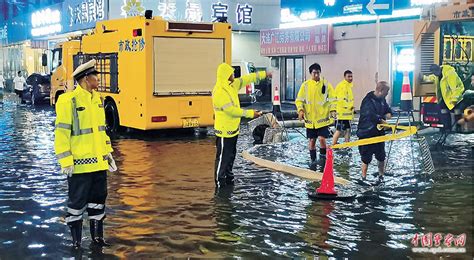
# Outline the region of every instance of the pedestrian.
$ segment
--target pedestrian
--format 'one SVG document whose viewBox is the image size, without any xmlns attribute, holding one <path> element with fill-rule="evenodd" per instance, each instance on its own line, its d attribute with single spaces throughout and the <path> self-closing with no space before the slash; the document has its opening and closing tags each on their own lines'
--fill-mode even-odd
<svg viewBox="0 0 474 260">
<path fill-rule="evenodd" d="M 353 85 L 353 73 L 349 70 L 344 71 L 344 79 L 336 87 L 335 92 L 336 100 L 337 118 L 335 123 L 336 131 L 333 137 L 333 141 L 332 145 L 336 145 L 341 134 L 344 133 L 345 142 L 350 142 L 351 126 L 351 122 L 354 117 L 354 110 Z"/>
<path fill-rule="evenodd" d="M 385 134 L 383 129 L 379 130 L 376 124 L 387 124 L 386 120 L 392 118 L 392 111 L 387 103 L 385 99 L 388 94 L 390 87 L 386 81 L 381 81 L 377 83 L 375 91 L 369 92 L 362 101 L 360 111 L 360 115 L 357 132 L 358 139 L 363 139 L 380 136 Z M 383 181 L 386 154 L 385 153 L 385 142 L 359 146 L 359 152 L 361 156 L 362 164 L 361 171 L 362 169 L 362 180 L 366 179 L 368 167 L 374 154 L 378 164 L 378 174 L 379 172 L 378 183 Z"/>
<path fill-rule="evenodd" d="M 20 71 L 18 71 L 16 76 L 13 81 L 14 83 L 14 90 L 16 95 L 17 95 L 21 104 L 25 103 L 25 102 L 22 97 L 23 97 L 23 90 L 25 89 L 26 81 L 24 77 L 22 76 L 22 72 Z"/>
<path fill-rule="evenodd" d="M 234 78 L 234 70 L 228 63 L 221 63 L 217 69 L 217 79 L 212 94 L 212 98 L 215 116 L 215 121 L 214 125 L 216 137 L 216 143 L 217 149 L 215 163 L 215 183 L 217 188 L 227 185 L 233 185 L 234 181 L 234 176 L 232 169 L 236 154 L 236 147 L 241 119 L 241 117 L 252 118 L 256 118 L 262 115 L 260 111 L 249 109 L 248 110 L 240 108 L 240 104 L 238 95 L 238 91 L 243 87 L 251 83 L 258 83 L 267 77 L 271 77 L 271 73 L 263 71 L 256 73 L 251 73 L 240 78 Z"/>
<path fill-rule="evenodd" d="M 82 233 L 83 213 L 87 210 L 90 223 L 90 230 L 93 246 L 109 246 L 104 239 L 105 204 L 107 195 L 107 170 L 112 171 L 117 170 L 112 155 L 113 151 L 110 140 L 105 130 L 105 116 L 102 99 L 97 91 L 99 84 L 98 72 L 95 68 L 96 61 L 92 60 L 81 65 L 73 72 L 72 76 L 78 83 L 74 91 L 65 93 L 60 96 L 56 104 L 55 152 L 63 173 L 67 174 L 68 190 L 68 196 L 66 222 L 70 228 L 73 242 L 73 248 L 79 249 L 81 245 Z"/>
<path fill-rule="evenodd" d="M 297 96 L 295 103 L 297 107 L 299 121 L 304 119 L 307 136 L 309 140 L 309 147 L 311 162 L 309 169 L 316 170 L 317 164 L 316 139 L 319 139 L 320 147 L 320 165 L 324 165 L 326 157 L 326 138 L 330 138 L 329 125 L 333 124 L 333 119 L 336 115 L 335 106 L 335 94 L 332 85 L 325 79 L 321 77 L 321 67 L 318 63 L 314 63 L 309 67 L 310 79 L 302 83 Z"/>
<path fill-rule="evenodd" d="M 432 64 L 429 69 L 433 74 L 427 77 L 429 79 L 433 79 L 437 87 L 436 90 L 438 100 L 441 110 L 441 119 L 445 129 L 451 132 L 453 126 L 451 112 L 453 112 L 453 117 L 457 120 L 461 118 L 465 105 L 461 103 L 464 90 L 464 84 L 456 72 L 455 68 L 449 65 L 442 65 Z"/>
</svg>

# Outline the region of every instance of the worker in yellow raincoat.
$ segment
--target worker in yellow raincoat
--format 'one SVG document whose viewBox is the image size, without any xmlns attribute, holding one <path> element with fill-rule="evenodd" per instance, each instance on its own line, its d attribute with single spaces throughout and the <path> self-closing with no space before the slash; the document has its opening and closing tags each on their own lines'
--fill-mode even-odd
<svg viewBox="0 0 474 260">
<path fill-rule="evenodd" d="M 439 66 L 435 64 L 430 66 L 430 71 L 434 74 L 427 77 L 428 80 L 434 81 L 437 86 L 437 95 L 438 103 L 441 109 L 441 119 L 443 124 L 446 129 L 451 130 L 452 124 L 452 120 L 450 112 L 452 111 L 455 119 L 461 118 L 464 107 L 460 105 L 464 91 L 464 85 L 462 81 L 458 75 L 453 67 L 449 65 L 443 65 Z"/>
<path fill-rule="evenodd" d="M 321 67 L 318 63 L 314 63 L 309 68 L 309 72 L 312 78 L 302 83 L 295 102 L 297 108 L 299 120 L 304 120 L 307 136 L 309 140 L 309 146 L 311 161 L 310 169 L 316 170 L 317 164 L 316 139 L 319 138 L 320 148 L 320 165 L 323 166 L 326 158 L 326 138 L 330 137 L 329 127 L 333 122 L 333 118 L 336 116 L 335 95 L 332 85 L 325 79 L 321 77 Z"/>
<path fill-rule="evenodd" d="M 217 79 L 212 94 L 212 98 L 215 116 L 215 121 L 214 125 L 216 137 L 216 143 L 217 149 L 215 163 L 215 183 L 217 188 L 227 185 L 233 185 L 234 181 L 234 176 L 232 169 L 236 154 L 236 146 L 239 133 L 241 117 L 252 118 L 260 117 L 262 113 L 258 111 L 250 109 L 241 109 L 238 94 L 240 89 L 251 83 L 257 83 L 267 77 L 271 77 L 271 73 L 267 73 L 263 71 L 246 75 L 239 78 L 234 78 L 234 70 L 228 63 L 221 63 L 217 69 Z"/>
<path fill-rule="evenodd" d="M 98 73 L 95 68 L 95 59 L 77 67 L 72 75 L 79 84 L 74 91 L 62 94 L 56 104 L 55 141 L 55 152 L 63 173 L 67 174 L 68 188 L 68 196 L 66 222 L 70 228 L 73 242 L 73 249 L 81 248 L 83 213 L 87 211 L 90 222 L 90 229 L 93 246 L 108 246 L 104 239 L 103 228 L 103 222 L 105 218 L 105 203 L 107 195 L 107 170 L 112 171 L 116 170 L 115 162 L 111 154 L 112 150 L 110 139 L 106 133 L 105 116 L 102 99 L 96 91 L 99 84 Z"/>
<path fill-rule="evenodd" d="M 344 132 L 345 143 L 350 141 L 351 126 L 351 122 L 354 117 L 354 100 L 352 88 L 353 88 L 353 73 L 349 70 L 344 71 L 344 79 L 336 87 L 335 91 L 336 99 L 337 119 L 335 123 L 336 131 L 333 137 L 333 145 L 337 144 L 337 142 L 342 132 Z"/>
</svg>

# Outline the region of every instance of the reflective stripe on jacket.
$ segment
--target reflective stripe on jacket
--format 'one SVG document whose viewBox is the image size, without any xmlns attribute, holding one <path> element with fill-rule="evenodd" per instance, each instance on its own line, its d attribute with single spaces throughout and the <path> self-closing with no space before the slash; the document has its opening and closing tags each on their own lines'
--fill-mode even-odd
<svg viewBox="0 0 474 260">
<path fill-rule="evenodd" d="M 308 80 L 303 83 L 300 88 L 295 102 L 298 111 L 303 110 L 305 115 L 305 128 L 316 129 L 333 124 L 333 120 L 330 116 L 330 111 L 334 111 L 336 109 L 335 104 L 335 95 L 333 87 L 327 80 L 323 79 L 317 82 L 313 80 Z"/>
<path fill-rule="evenodd" d="M 353 120 L 354 114 L 354 101 L 353 94 L 352 90 L 353 84 L 343 79 L 336 87 L 335 92 L 336 98 L 336 102 L 337 118 L 340 120 Z"/>
<path fill-rule="evenodd" d="M 238 91 L 243 87 L 251 83 L 257 83 L 266 77 L 266 73 L 264 72 L 253 73 L 235 79 L 231 84 L 228 79 L 233 73 L 234 69 L 229 64 L 223 63 L 217 68 L 217 79 L 212 94 L 212 98 L 215 116 L 214 129 L 215 127 L 215 134 L 220 137 L 232 137 L 238 135 L 241 117 L 253 118 L 254 114 L 254 110 L 247 110 L 240 108 L 240 103 L 238 95 Z"/>
<path fill-rule="evenodd" d="M 456 104 L 457 104 L 462 100 L 462 96 L 464 91 L 464 86 L 462 81 L 458 75 L 453 67 L 449 65 L 442 65 L 442 77 L 439 84 L 441 95 L 448 109 L 452 110 Z"/>
<path fill-rule="evenodd" d="M 62 168 L 74 165 L 74 173 L 85 173 L 109 169 L 106 154 L 113 152 L 109 138 L 105 131 L 105 114 L 102 101 L 99 94 L 96 92 L 90 93 L 79 86 L 78 85 L 74 91 L 62 94 L 59 98 L 56 104 L 55 143 L 55 150 L 56 156 Z"/>
</svg>

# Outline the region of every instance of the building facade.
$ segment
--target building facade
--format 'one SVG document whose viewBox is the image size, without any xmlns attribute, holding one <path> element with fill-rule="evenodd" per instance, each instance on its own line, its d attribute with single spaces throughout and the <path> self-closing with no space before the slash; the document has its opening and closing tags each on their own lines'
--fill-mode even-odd
<svg viewBox="0 0 474 260">
<path fill-rule="evenodd" d="M 208 22 L 219 21 L 231 23 L 233 29 L 232 54 L 232 60 L 252 62 L 258 67 L 269 67 L 269 58 L 259 56 L 259 30 L 278 27 L 279 22 L 280 4 L 279 0 L 115 0 L 55 0 L 43 1 L 25 0 L 21 1 L 23 8 L 20 12 L 17 6 L 7 1 L 2 2 L 2 22 L 0 26 L 0 39 L 1 43 L 0 62 L 0 69 L 7 81 L 7 88 L 11 88 L 11 81 L 18 71 L 23 71 L 26 76 L 32 73 L 50 73 L 48 66 L 42 66 L 41 55 L 46 52 L 50 57 L 51 51 L 60 42 L 65 41 L 69 38 L 85 34 L 95 27 L 97 21 L 123 18 L 131 16 L 144 15 L 146 10 L 153 10 L 153 16 L 160 16 L 168 20 L 195 22 Z M 268 15 L 269 11 L 275 15 Z M 52 58 L 48 57 L 50 63 Z"/>
</svg>

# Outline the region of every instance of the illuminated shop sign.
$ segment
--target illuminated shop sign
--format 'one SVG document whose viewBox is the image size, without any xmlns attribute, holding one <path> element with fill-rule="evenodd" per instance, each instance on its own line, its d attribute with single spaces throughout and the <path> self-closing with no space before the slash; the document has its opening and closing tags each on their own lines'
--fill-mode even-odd
<svg viewBox="0 0 474 260">
<path fill-rule="evenodd" d="M 240 25 L 253 25 L 252 16 L 255 8 L 250 4 L 244 1 L 238 1 L 235 3 L 224 0 L 166 0 L 151 1 L 141 0 L 123 0 L 121 8 L 121 15 L 126 17 L 143 15 L 146 9 L 155 10 L 157 16 L 162 16 L 164 20 L 177 21 L 199 22 L 222 21 L 228 19 L 228 22 Z"/>
<path fill-rule="evenodd" d="M 42 36 L 59 33 L 62 31 L 61 18 L 61 12 L 58 10 L 54 10 L 47 8 L 42 10 L 32 13 L 31 18 L 31 26 L 32 24 L 31 34 L 33 37 Z"/>
<path fill-rule="evenodd" d="M 98 21 L 106 19 L 106 6 L 107 2 L 104 0 L 84 0 L 79 2 L 74 3 L 72 2 L 68 3 L 69 23 L 70 27 L 71 26 L 79 24 L 84 24 Z"/>
<path fill-rule="evenodd" d="M 328 54 L 335 52 L 334 46 L 333 29 L 331 25 L 320 25 L 311 27 L 288 29 L 280 29 L 260 30 L 260 54 L 263 56 L 280 56 L 303 55 Z"/>
</svg>

